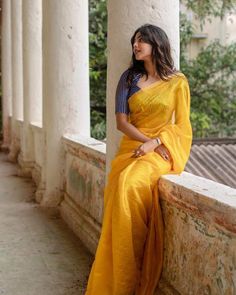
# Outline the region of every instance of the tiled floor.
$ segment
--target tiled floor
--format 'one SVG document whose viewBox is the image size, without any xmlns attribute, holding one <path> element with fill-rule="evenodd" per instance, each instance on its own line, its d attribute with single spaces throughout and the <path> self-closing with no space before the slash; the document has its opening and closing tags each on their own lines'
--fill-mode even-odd
<svg viewBox="0 0 236 295">
<path fill-rule="evenodd" d="M 84 294 L 84 290 L 93 258 L 84 247 L 81 243 L 67 227 L 61 218 L 57 215 L 42 209 L 38 204 L 34 202 L 34 193 L 35 187 L 30 179 L 17 177 L 17 166 L 8 162 L 6 154 L 0 153 L 0 294 L 9 295 L 80 295 Z"/>
</svg>

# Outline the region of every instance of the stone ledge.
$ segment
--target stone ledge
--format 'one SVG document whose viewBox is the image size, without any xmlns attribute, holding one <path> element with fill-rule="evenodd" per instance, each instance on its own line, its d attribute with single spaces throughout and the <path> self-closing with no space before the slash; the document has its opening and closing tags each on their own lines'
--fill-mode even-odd
<svg viewBox="0 0 236 295">
<path fill-rule="evenodd" d="M 235 251 L 236 247 L 235 220 L 236 209 L 235 202 L 236 190 L 229 187 L 201 177 L 195 176 L 189 173 L 183 172 L 180 176 L 174 175 L 168 175 L 162 176 L 159 183 L 160 201 L 164 222 L 164 261 L 162 277 L 174 291 L 173 294 L 189 295 L 190 294 L 225 294 L 234 295 L 236 290 L 233 283 L 236 273 L 236 260 Z M 172 294 L 169 290 L 161 288 L 162 294 Z"/>
<path fill-rule="evenodd" d="M 39 122 L 30 122 L 30 124 L 29 124 L 32 130 L 36 132 L 42 132 L 43 130 L 42 124 Z"/>
<path fill-rule="evenodd" d="M 186 172 L 183 172 L 180 176 L 172 175 L 165 175 L 161 177 L 159 184 L 159 189 L 162 193 L 161 195 L 163 199 L 173 204 L 177 207 L 183 209 L 189 213 L 194 215 L 212 224 L 212 223 L 233 233 L 236 234 L 236 189 L 227 186 Z"/>
<path fill-rule="evenodd" d="M 19 127 L 20 126 L 21 127 L 22 126 L 24 122 L 23 119 L 16 119 L 16 121 Z"/>
<path fill-rule="evenodd" d="M 72 135 L 67 134 L 62 137 L 62 141 L 66 152 L 67 152 L 98 167 L 98 168 L 103 169 L 105 170 L 106 160 L 106 144 L 93 138 L 83 137 L 85 136 L 77 135 L 78 136 Z"/>
</svg>

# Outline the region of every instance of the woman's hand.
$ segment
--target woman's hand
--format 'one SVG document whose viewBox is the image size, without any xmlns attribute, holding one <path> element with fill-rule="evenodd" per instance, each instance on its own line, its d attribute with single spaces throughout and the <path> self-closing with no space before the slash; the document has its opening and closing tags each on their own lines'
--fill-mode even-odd
<svg viewBox="0 0 236 295">
<path fill-rule="evenodd" d="M 163 144 L 159 145 L 157 145 L 157 143 L 155 139 L 152 139 L 142 144 L 136 149 L 134 151 L 134 155 L 131 157 L 139 157 L 144 155 L 150 152 L 154 151 L 158 153 L 163 159 L 168 161 L 172 161 L 172 158 L 168 150 Z"/>
<path fill-rule="evenodd" d="M 133 151 L 134 153 L 135 154 L 131 157 L 139 157 L 145 155 L 146 153 L 154 151 L 154 150 L 157 146 L 157 143 L 155 139 L 152 139 L 142 144 L 136 149 Z"/>
<path fill-rule="evenodd" d="M 158 146 L 153 150 L 156 152 L 165 160 L 170 161 L 172 161 L 172 158 L 169 151 L 165 146 L 165 145 L 162 144 Z"/>
</svg>

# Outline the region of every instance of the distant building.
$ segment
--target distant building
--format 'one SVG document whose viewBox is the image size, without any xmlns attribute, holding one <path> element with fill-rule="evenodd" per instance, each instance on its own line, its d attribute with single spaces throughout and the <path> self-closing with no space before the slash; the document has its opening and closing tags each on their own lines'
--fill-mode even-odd
<svg viewBox="0 0 236 295">
<path fill-rule="evenodd" d="M 207 19 L 201 29 L 199 20 L 195 14 L 191 11 L 186 9 L 185 5 L 181 5 L 180 10 L 187 15 L 188 20 L 189 20 L 194 24 L 195 33 L 192 39 L 191 43 L 188 47 L 188 57 L 191 59 L 195 58 L 203 47 L 207 46 L 208 44 L 216 39 L 219 39 L 222 45 L 226 45 L 236 41 L 236 13 L 227 13 L 222 19 L 219 17 L 216 18 L 212 17 L 211 22 Z"/>
</svg>

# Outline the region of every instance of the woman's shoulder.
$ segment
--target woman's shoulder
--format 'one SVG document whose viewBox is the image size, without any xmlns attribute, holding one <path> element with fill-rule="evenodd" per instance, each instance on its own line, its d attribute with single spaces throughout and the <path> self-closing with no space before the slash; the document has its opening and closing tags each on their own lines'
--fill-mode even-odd
<svg viewBox="0 0 236 295">
<path fill-rule="evenodd" d="M 127 70 L 123 71 L 120 77 L 123 78 L 127 78 L 127 77 L 129 73 L 129 69 L 125 69 Z"/>
<path fill-rule="evenodd" d="M 175 87 L 178 87 L 182 85 L 186 85 L 187 87 L 188 83 L 188 81 L 187 77 L 181 72 L 179 71 L 175 73 L 171 76 L 170 82 L 171 82 L 170 84 Z"/>
<path fill-rule="evenodd" d="M 120 77 L 121 80 L 125 80 L 126 81 L 128 76 L 131 72 L 130 68 L 129 68 L 124 71 L 122 73 Z M 142 74 L 140 73 L 133 72 L 133 80 L 140 76 Z"/>
<path fill-rule="evenodd" d="M 127 70 L 123 71 L 121 75 L 120 76 L 119 81 L 119 85 L 122 85 L 127 87 L 127 79 L 129 72 L 128 68 Z"/>
<path fill-rule="evenodd" d="M 179 71 L 177 71 L 174 75 L 175 79 L 180 82 L 188 82 L 188 80 L 186 76 L 184 75 L 185 74 Z"/>
</svg>

